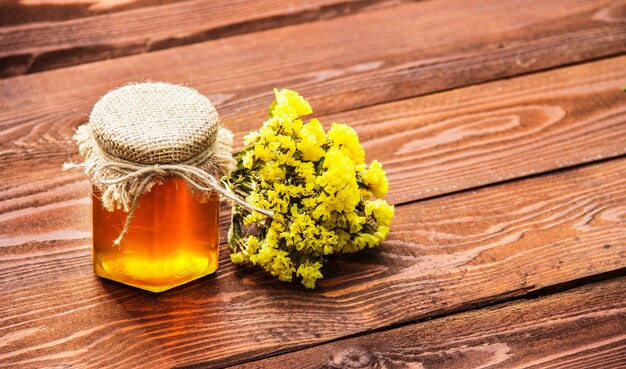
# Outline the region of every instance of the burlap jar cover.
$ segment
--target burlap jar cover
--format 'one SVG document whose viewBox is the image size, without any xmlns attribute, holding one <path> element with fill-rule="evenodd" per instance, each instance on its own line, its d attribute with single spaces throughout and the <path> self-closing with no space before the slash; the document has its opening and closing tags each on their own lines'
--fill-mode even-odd
<svg viewBox="0 0 626 369">
<path fill-rule="evenodd" d="M 103 206 L 110 211 L 121 209 L 128 213 L 124 228 L 114 243 L 119 245 L 129 228 L 140 196 L 148 191 L 156 184 L 168 177 L 179 177 L 185 180 L 191 190 L 204 193 L 215 191 L 245 207 L 271 216 L 271 212 L 254 207 L 246 203 L 220 184 L 219 179 L 233 170 L 235 165 L 232 155 L 232 132 L 221 125 L 217 111 L 208 99 L 192 88 L 158 82 L 148 82 L 137 84 L 130 84 L 109 92 L 96 103 L 86 124 L 79 126 L 74 136 L 84 163 L 66 163 L 65 168 L 77 167 L 84 168 L 94 187 L 100 192 Z"/>
</svg>

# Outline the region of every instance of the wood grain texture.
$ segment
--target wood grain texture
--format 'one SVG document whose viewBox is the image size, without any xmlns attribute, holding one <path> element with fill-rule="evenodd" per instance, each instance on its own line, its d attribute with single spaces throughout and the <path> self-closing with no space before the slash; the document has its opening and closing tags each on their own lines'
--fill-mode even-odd
<svg viewBox="0 0 626 369">
<path fill-rule="evenodd" d="M 0 84 L 0 95 L 7 105 L 20 109 L 1 121 L 12 127 L 18 121 L 34 121 L 39 107 L 48 105 L 51 109 L 46 116 L 57 116 L 74 121 L 82 119 L 99 96 L 111 89 L 128 82 L 148 79 L 190 84 L 210 96 L 218 105 L 227 106 L 240 121 L 249 120 L 264 110 L 267 91 L 274 87 L 291 87 L 317 99 L 317 111 L 326 113 L 355 108 L 514 75 L 621 53 L 626 50 L 626 31 L 620 15 L 626 1 L 602 0 L 592 2 L 568 0 L 505 2 L 490 0 L 474 4 L 459 0 L 445 0 L 401 5 L 390 9 L 360 14 L 186 46 L 164 51 L 80 66 L 30 78 L 11 79 Z"/>
<path fill-rule="evenodd" d="M 317 0 L 313 1 L 274 0 L 261 2 L 249 0 L 227 0 L 213 1 L 193 0 L 157 6 L 147 6 L 122 12 L 78 18 L 62 22 L 42 22 L 16 26 L 0 27 L 0 77 L 4 77 L 46 70 L 100 60 L 148 52 L 198 42 L 295 24 L 313 20 L 324 19 L 357 12 L 366 9 L 393 6 L 394 1 Z M 4 9 L 0 3 L 0 14 Z"/>
<path fill-rule="evenodd" d="M 626 277 L 619 279 L 596 283 L 535 300 L 515 302 L 410 325 L 401 328 L 336 342 L 239 366 L 240 369 L 265 368 L 322 368 L 326 369 L 353 368 L 409 368 L 432 369 L 450 368 L 459 369 L 488 368 L 602 368 L 606 369 L 626 367 Z"/>
<path fill-rule="evenodd" d="M 0 24 L 1 26 L 38 22 L 54 22 L 103 14 L 109 14 L 144 7 L 163 5 L 186 0 L 0 0 Z"/>
<path fill-rule="evenodd" d="M 626 95 L 621 90 L 626 84 L 626 57 L 605 61 L 502 81 L 350 111 L 322 118 L 327 124 L 332 120 L 350 123 L 363 139 L 368 158 L 378 160 L 383 163 L 390 182 L 389 200 L 396 204 L 543 172 L 626 153 Z"/>
<path fill-rule="evenodd" d="M 377 158 L 383 162 L 391 180 L 389 200 L 398 203 L 488 183 L 616 154 L 625 147 L 624 99 L 619 89 L 626 81 L 623 67 L 626 57 L 458 90 L 335 116 L 338 120 L 353 123 L 361 136 L 370 159 Z M 77 253 L 88 259 L 90 237 L 88 184 L 81 172 L 60 172 L 63 161 L 69 159 L 64 144 L 72 133 L 74 122 L 37 125 L 25 131 L 10 132 L 3 150 L 3 181 L 0 186 L 0 244 L 14 250 L 45 248 L 49 252 L 74 259 Z M 228 227 L 228 208 L 226 204 L 222 209 L 222 240 Z M 80 259 L 67 267 L 82 270 L 87 277 L 90 271 L 84 268 L 86 259 Z M 418 143 L 424 145 L 424 149 L 401 153 L 397 151 Z M 544 114 L 558 111 L 560 119 L 549 120 Z M 531 109 L 526 109 L 526 102 L 534 102 Z M 24 161 L 29 163 L 29 170 L 24 170 Z M 238 142 L 243 131 L 237 131 Z M 467 119 L 455 119 L 462 116 L 471 117 Z"/>
<path fill-rule="evenodd" d="M 567 22 L 559 22 L 547 10 L 557 7 L 558 2 L 545 2 L 533 12 L 543 11 L 549 19 L 528 22 L 533 13 L 521 13 L 520 17 L 508 18 L 496 27 L 482 29 L 468 40 L 463 13 L 480 12 L 484 22 L 499 14 L 518 14 L 495 4 L 451 12 L 442 12 L 440 4 L 449 7 L 454 3 L 444 1 L 410 4 L 392 9 L 323 22 L 292 27 L 177 48 L 172 50 L 102 62 L 0 81 L 0 154 L 3 162 L 1 190 L 27 191 L 64 185 L 80 177 L 58 172 L 58 165 L 68 159 L 67 150 L 71 145 L 69 138 L 77 125 L 85 121 L 86 116 L 97 99 L 108 90 L 130 81 L 147 79 L 189 83 L 211 98 L 218 108 L 226 125 L 239 134 L 258 127 L 271 100 L 270 91 L 275 85 L 296 88 L 310 99 L 318 114 L 327 114 L 464 84 L 532 70 L 518 66 L 516 61 L 523 49 L 529 56 L 535 52 L 545 53 L 547 39 L 519 39 L 532 31 L 565 23 L 563 31 L 569 28 Z M 578 52 L 586 47 L 595 52 L 605 46 L 621 50 L 620 33 L 607 21 L 613 37 L 612 42 L 604 43 L 604 36 L 555 55 L 548 55 L 533 65 L 539 68 L 563 62 L 576 61 L 588 54 Z M 581 13 L 591 20 L 593 14 L 602 14 L 605 20 L 615 9 L 599 1 L 566 8 L 569 15 L 583 25 L 583 18 L 574 16 Z M 485 46 L 484 37 L 508 39 L 512 42 L 502 47 Z M 306 44 L 305 40 L 319 34 L 320 43 L 311 44 L 301 56 L 291 52 Z M 355 35 L 369 41 L 347 47 L 338 47 Z M 449 62 L 425 63 L 433 53 L 450 58 Z M 37 171 L 22 171 L 23 164 L 27 161 L 37 166 Z M 593 64 L 595 68 L 609 68 L 613 74 L 617 67 L 612 64 Z M 563 44 L 577 33 L 570 32 L 565 39 L 556 37 L 553 41 Z M 425 32 L 431 36 L 417 43 L 410 41 Z M 358 124 L 372 118 L 360 116 L 358 120 L 345 121 L 351 124 Z M 369 22 L 381 26 L 371 32 Z M 425 183 L 426 188 L 440 188 L 433 183 Z M 476 51 L 468 54 L 466 47 L 474 47 Z M 614 83 L 621 81 L 622 75 L 618 74 Z M 587 70 L 586 75 L 601 75 Z M 476 71 L 466 70 L 475 64 Z M 488 183 L 480 178 L 476 183 Z M 624 63 L 621 58 L 613 63 Z M 586 101 L 593 106 L 593 99 Z"/>
<path fill-rule="evenodd" d="M 621 53 L 626 49 L 626 30 L 623 26 L 625 1 L 486 1 L 471 5 L 459 0 L 443 0 L 407 4 L 314 23 L 298 25 L 0 81 L 0 313 L 0 368 L 74 367 L 79 368 L 163 368 L 188 365 L 212 367 L 238 363 L 400 323 L 491 303 L 551 285 L 625 267 L 626 157 L 571 169 L 418 202 L 411 201 L 624 153 L 623 57 L 395 103 L 390 101 Z M 100 95 L 121 83 L 149 79 L 191 84 L 214 100 L 226 124 L 240 136 L 263 120 L 273 86 L 295 88 L 309 98 L 319 114 L 356 125 L 372 158 L 382 158 L 392 179 L 391 200 L 400 204 L 390 238 L 382 247 L 346 260 L 334 260 L 318 290 L 311 292 L 299 287 L 278 283 L 255 268 L 236 268 L 221 250 L 221 269 L 214 275 L 157 296 L 98 278 L 91 273 L 89 185 L 79 173 L 60 172 L 60 164 L 68 158 L 69 137 Z"/>
<path fill-rule="evenodd" d="M 367 152 L 368 160 L 376 159 L 382 162 L 390 179 L 389 201 L 397 204 L 464 189 L 626 153 L 626 101 L 620 87 L 626 84 L 626 56 L 463 89 L 321 117 L 326 127 L 334 120 L 348 123 L 355 127 Z M 0 213 L 26 211 L 30 209 L 54 207 L 69 201 L 88 203 L 85 175 L 77 171 L 61 172 L 60 167 L 71 157 L 67 151 L 74 145 L 69 139 L 83 115 L 73 120 L 56 115 L 48 116 L 45 111 L 59 107 L 40 106 L 44 113 L 35 120 L 8 127 L 0 132 L 0 153 L 2 160 L 0 190 Z M 226 125 L 234 130 L 236 143 L 240 148 L 242 135 L 258 127 L 265 116 L 260 113 L 255 119 L 240 122 L 233 118 L 224 118 Z M 38 230 L 42 234 L 56 225 L 39 224 Z M 223 114 L 231 117 L 235 114 L 231 109 L 218 107 Z M 9 121 L 22 119 L 19 114 L 10 119 L 10 109 L 5 114 Z M 33 170 L 23 170 L 27 161 Z M 264 105 L 269 106 L 271 99 L 268 95 Z M 71 104 L 76 100 L 68 99 L 64 104 Z"/>
<path fill-rule="evenodd" d="M 95 278 L 90 271 L 89 204 L 69 203 L 2 215 L 0 274 L 0 367 L 22 368 L 48 366 L 158 368 L 196 364 L 211 367 L 250 360 L 260 355 L 282 352 L 400 322 L 419 319 L 517 296 L 541 287 L 626 267 L 626 191 L 626 157 L 574 169 L 405 205 L 398 207 L 390 239 L 379 248 L 345 260 L 337 259 L 324 271 L 325 277 L 314 292 L 277 282 L 255 268 L 238 268 L 229 263 L 224 249 L 218 274 L 157 295 Z M 28 232 L 37 224 L 47 224 L 54 219 L 43 239 L 35 239 Z"/>
</svg>

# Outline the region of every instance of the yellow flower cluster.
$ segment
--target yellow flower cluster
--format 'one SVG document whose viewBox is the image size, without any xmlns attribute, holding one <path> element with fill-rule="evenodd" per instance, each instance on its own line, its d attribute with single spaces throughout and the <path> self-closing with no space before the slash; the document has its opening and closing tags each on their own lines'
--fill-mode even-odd
<svg viewBox="0 0 626 369">
<path fill-rule="evenodd" d="M 231 259 L 234 263 L 251 263 L 260 266 L 283 281 L 291 281 L 295 274 L 307 288 L 314 288 L 316 280 L 322 277 L 321 269 L 328 255 L 336 253 L 351 253 L 376 246 L 387 237 L 395 209 L 383 199 L 388 189 L 388 182 L 380 163 L 374 160 L 368 167 L 365 163 L 365 153 L 353 128 L 343 124 L 333 123 L 327 134 L 317 118 L 304 123 L 300 117 L 313 113 L 310 104 L 294 90 L 274 90 L 275 99 L 270 108 L 268 118 L 260 129 L 244 137 L 245 148 L 235 156 L 239 166 L 225 181 L 235 193 L 245 198 L 249 204 L 274 212 L 272 218 L 234 205 L 229 239 Z"/>
</svg>

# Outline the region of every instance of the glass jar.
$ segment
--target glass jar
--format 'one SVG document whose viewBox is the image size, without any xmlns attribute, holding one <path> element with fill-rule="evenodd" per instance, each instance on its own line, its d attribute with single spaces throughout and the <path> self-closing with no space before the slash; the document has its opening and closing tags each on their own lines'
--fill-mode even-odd
<svg viewBox="0 0 626 369">
<path fill-rule="evenodd" d="M 160 292 L 213 273 L 218 268 L 219 240 L 219 196 L 216 192 L 200 196 L 192 194 L 183 179 L 171 178 L 164 183 L 155 185 L 150 191 L 141 195 L 129 229 L 118 247 L 112 243 L 119 236 L 128 214 L 121 210 L 109 211 L 104 208 L 97 191 L 93 191 L 93 267 L 95 275 L 154 292 Z"/>
</svg>

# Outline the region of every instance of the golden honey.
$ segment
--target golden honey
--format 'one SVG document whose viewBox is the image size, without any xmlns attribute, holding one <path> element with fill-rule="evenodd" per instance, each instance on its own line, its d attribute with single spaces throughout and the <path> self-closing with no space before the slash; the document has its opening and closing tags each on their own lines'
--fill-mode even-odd
<svg viewBox="0 0 626 369">
<path fill-rule="evenodd" d="M 119 247 L 113 244 L 123 228 L 128 213 L 118 210 L 110 212 L 103 207 L 98 193 L 94 190 L 93 199 L 93 266 L 95 275 L 154 292 L 160 292 L 213 273 L 218 268 L 219 236 L 219 197 L 217 193 L 213 193 L 201 199 L 190 192 L 185 182 L 180 179 L 169 179 L 165 183 L 153 186 L 152 190 L 140 196 L 137 208 L 131 221 L 129 230 L 123 238 Z"/>
</svg>

